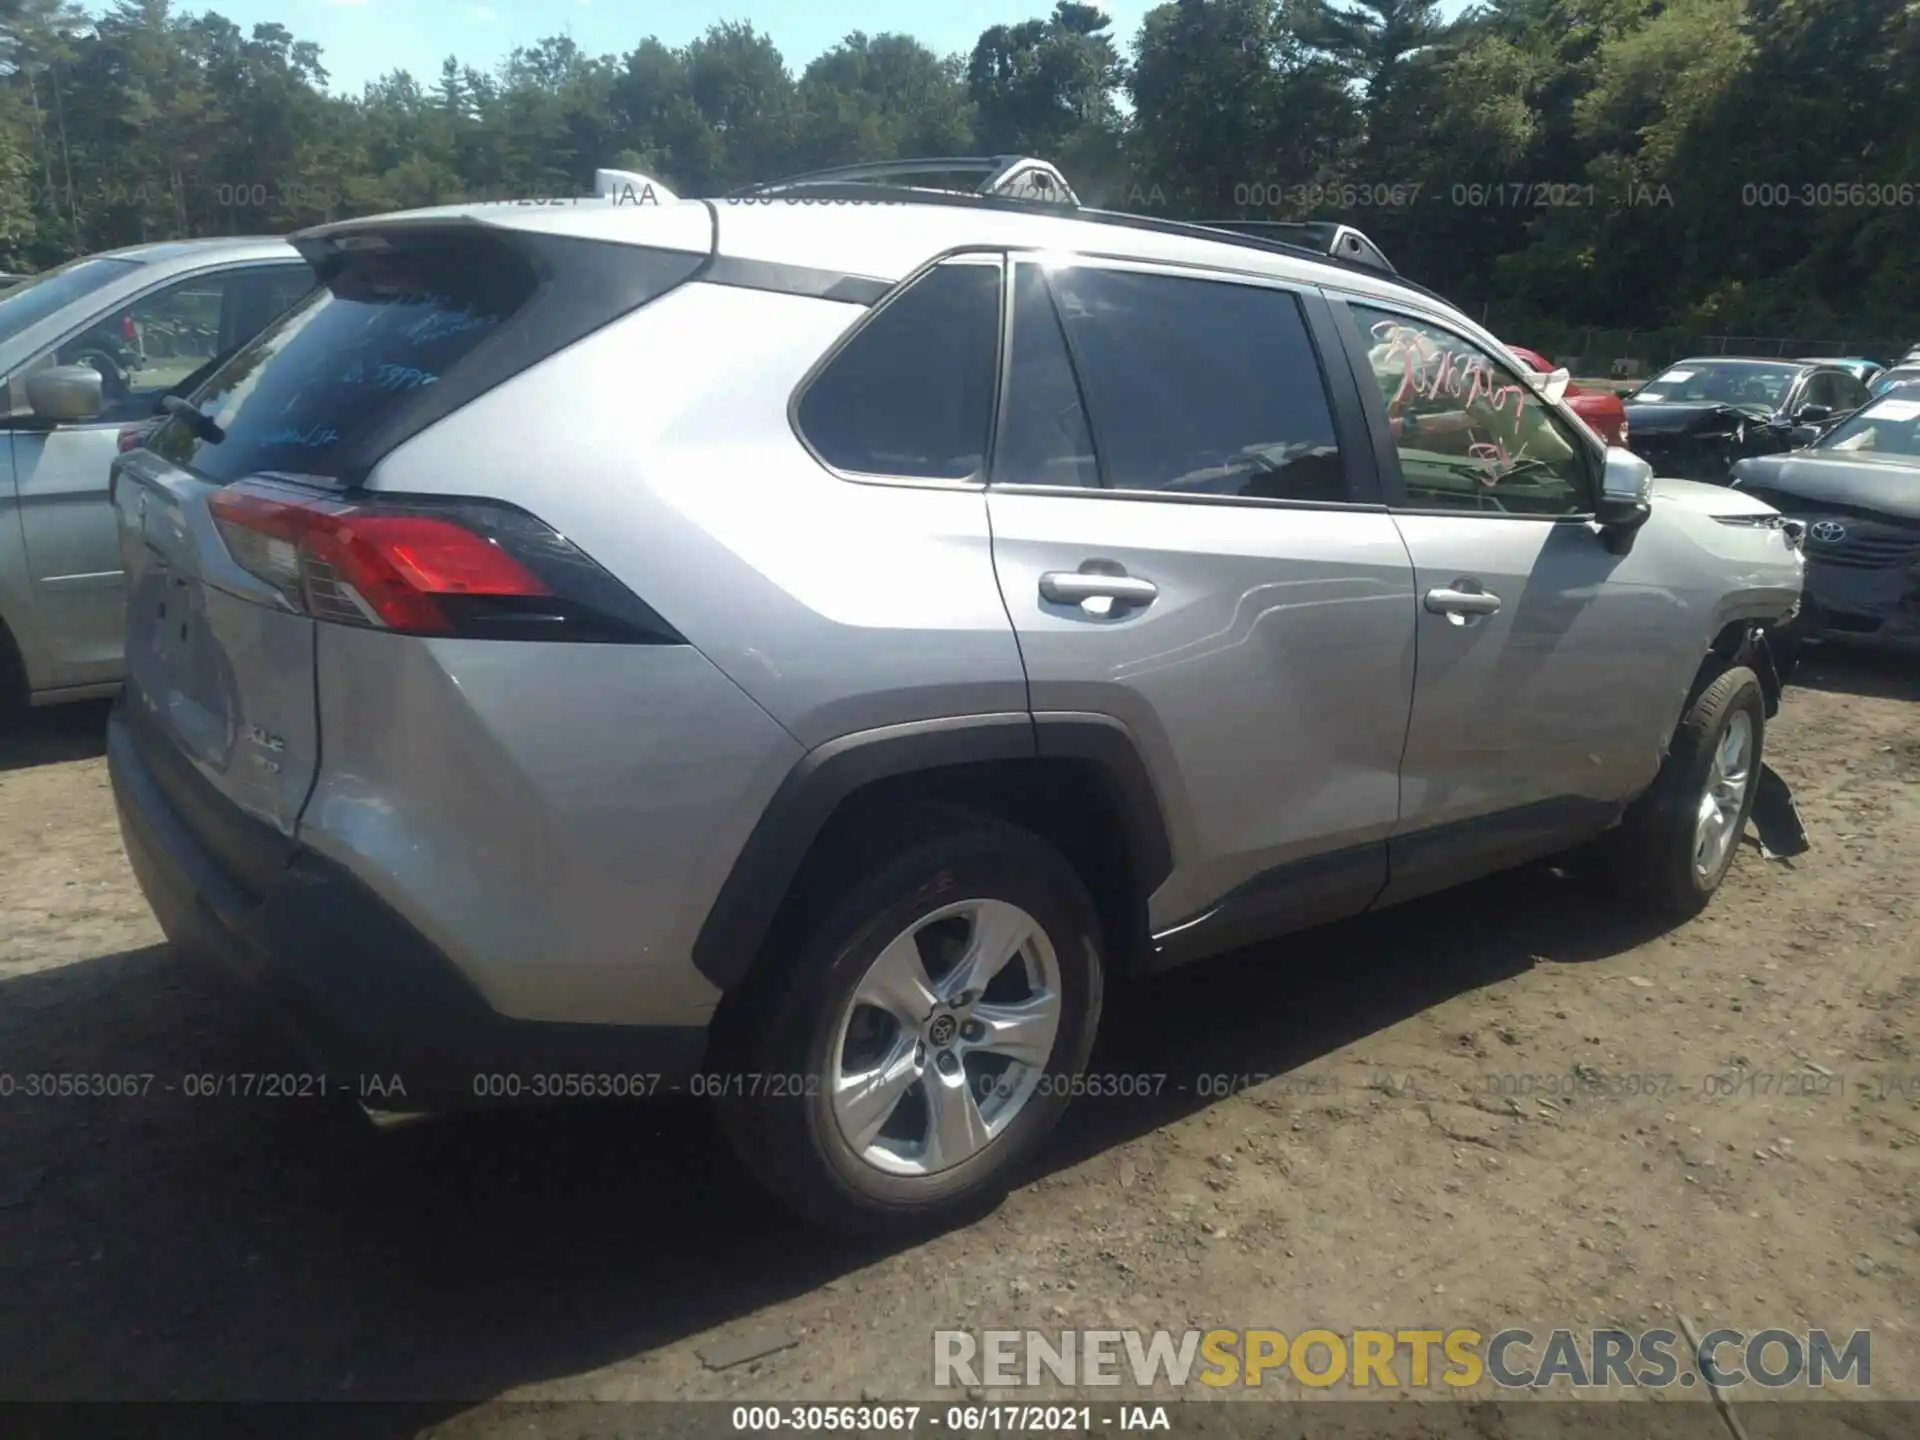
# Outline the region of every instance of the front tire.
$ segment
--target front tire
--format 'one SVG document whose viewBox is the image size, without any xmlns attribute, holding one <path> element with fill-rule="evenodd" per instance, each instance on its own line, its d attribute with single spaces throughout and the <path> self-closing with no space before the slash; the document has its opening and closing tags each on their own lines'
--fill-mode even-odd
<svg viewBox="0 0 1920 1440">
<path fill-rule="evenodd" d="M 1060 1120 L 1092 1046 L 1102 1006 L 1104 982 L 1098 914 L 1076 872 L 1057 850 L 1027 831 L 985 817 L 953 816 L 850 885 L 841 899 L 796 938 L 797 952 L 785 973 L 763 972 L 752 986 L 718 1051 L 726 1069 L 714 1081 L 721 1123 L 742 1163 L 783 1201 L 829 1228 L 864 1234 L 933 1229 L 964 1219 L 995 1203 Z"/>
<path fill-rule="evenodd" d="M 1629 891 L 1664 919 L 1684 920 L 1703 910 L 1728 874 L 1751 813 L 1762 763 L 1766 702 L 1758 676 L 1744 665 L 1723 670 L 1695 696 L 1682 719 L 1667 758 L 1652 787 L 1632 807 L 1611 840 L 1614 869 Z"/>
</svg>

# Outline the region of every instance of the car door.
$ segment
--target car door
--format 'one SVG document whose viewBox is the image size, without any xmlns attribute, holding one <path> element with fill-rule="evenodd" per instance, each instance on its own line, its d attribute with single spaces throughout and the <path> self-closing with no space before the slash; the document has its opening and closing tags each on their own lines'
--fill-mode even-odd
<svg viewBox="0 0 1920 1440">
<path fill-rule="evenodd" d="M 51 364 L 92 363 L 106 375 L 107 407 L 92 422 L 10 430 L 10 452 L 33 602 L 34 625 L 49 660 L 52 687 L 70 688 L 115 682 L 121 674 L 124 594 L 117 531 L 106 490 L 120 426 L 150 416 L 169 389 L 216 357 L 242 308 L 257 318 L 276 296 L 311 288 L 311 270 L 298 261 L 210 270 L 167 283 L 91 318 L 26 367 L 27 372 Z"/>
<path fill-rule="evenodd" d="M 1217 949 L 1263 933 L 1359 911 L 1380 891 L 1398 802 L 1398 767 L 1412 692 L 1413 576 L 1403 544 L 1378 499 L 1358 391 L 1317 291 L 1252 279 L 1086 258 L 1015 256 L 1010 268 L 1008 360 L 987 498 L 998 578 L 1020 642 L 1043 749 L 1049 713 L 1092 712 L 1118 721 L 1148 763 L 1172 837 L 1173 869 L 1148 906 L 1164 963 Z"/>
<path fill-rule="evenodd" d="M 1389 506 L 1413 561 L 1419 604 L 1414 700 L 1400 776 L 1399 818 L 1390 846 L 1389 904 L 1561 848 L 1603 828 L 1656 768 L 1670 681 L 1692 640 L 1684 599 L 1660 583 L 1652 562 L 1610 553 L 1592 519 L 1602 453 L 1483 345 L 1437 318 L 1354 297 L 1335 311 L 1356 362 L 1374 381 L 1367 400 Z"/>
</svg>

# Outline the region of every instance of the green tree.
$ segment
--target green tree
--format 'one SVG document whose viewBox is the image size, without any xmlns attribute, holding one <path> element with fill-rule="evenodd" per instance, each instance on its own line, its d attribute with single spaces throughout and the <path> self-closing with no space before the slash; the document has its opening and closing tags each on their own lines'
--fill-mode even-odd
<svg viewBox="0 0 1920 1440">
<path fill-rule="evenodd" d="M 1113 120 L 1113 92 L 1124 72 L 1104 13 L 1090 5 L 1059 0 L 1048 19 L 992 27 L 981 35 L 967 63 L 967 87 L 977 108 L 978 139 L 987 152 L 1031 154 L 1056 161 L 1083 131 L 1107 128 Z"/>
<path fill-rule="evenodd" d="M 1220 218 L 1250 207 L 1273 219 L 1289 211 L 1291 189 L 1336 179 L 1362 130 L 1359 108 L 1336 62 L 1311 48 L 1274 0 L 1211 0 L 1159 6 L 1144 17 L 1127 85 L 1135 116 L 1131 148 L 1136 164 L 1135 189 L 1175 196 L 1174 207 L 1190 218 Z"/>
<path fill-rule="evenodd" d="M 867 159 L 966 154 L 973 144 L 973 113 L 958 59 L 938 57 L 919 42 L 905 35 L 854 33 L 806 67 L 799 83 L 795 170 L 808 170 Z"/>
</svg>

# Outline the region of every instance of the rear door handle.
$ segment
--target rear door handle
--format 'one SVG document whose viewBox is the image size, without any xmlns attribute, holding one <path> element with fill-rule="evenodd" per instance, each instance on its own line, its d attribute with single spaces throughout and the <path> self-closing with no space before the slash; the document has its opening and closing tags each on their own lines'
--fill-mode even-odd
<svg viewBox="0 0 1920 1440">
<path fill-rule="evenodd" d="M 1158 588 L 1151 580 L 1127 575 L 1082 570 L 1073 572 L 1045 572 L 1039 578 L 1039 592 L 1042 598 L 1055 603 L 1074 604 L 1100 599 L 1133 605 L 1147 605 L 1157 598 Z"/>
<path fill-rule="evenodd" d="M 1501 607 L 1501 598 L 1490 592 L 1449 588 L 1434 588 L 1425 593 L 1424 602 L 1427 612 L 1452 616 L 1481 616 L 1496 613 Z"/>
</svg>

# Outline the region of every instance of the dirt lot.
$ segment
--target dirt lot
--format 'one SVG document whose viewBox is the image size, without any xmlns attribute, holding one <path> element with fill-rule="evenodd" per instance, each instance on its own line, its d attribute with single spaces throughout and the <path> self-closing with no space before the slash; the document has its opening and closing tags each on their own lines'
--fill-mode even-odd
<svg viewBox="0 0 1920 1440">
<path fill-rule="evenodd" d="M 1081 1102 L 1040 1173 L 988 1220 L 916 1247 L 852 1247 L 793 1226 L 740 1177 L 696 1106 L 488 1117 L 376 1133 L 309 1101 L 187 1098 L 183 1076 L 283 1067 L 287 1052 L 251 1000 L 166 950 L 128 874 L 110 809 L 97 709 L 40 717 L 0 758 L 0 1073 L 152 1073 L 144 1099 L 0 1100 L 0 1395 L 15 1397 L 402 1398 L 429 1402 L 458 1434 L 546 1434 L 538 1411 L 470 1407 L 503 1398 L 894 1398 L 931 1393 L 930 1330 L 945 1326 L 1307 1326 L 1648 1327 L 1687 1312 L 1704 1327 L 1872 1329 L 1874 1391 L 1920 1400 L 1920 929 L 1915 922 L 1920 826 L 1920 667 L 1816 658 L 1771 733 L 1771 758 L 1795 787 L 1816 848 L 1791 864 L 1746 849 L 1711 912 L 1673 934 L 1638 927 L 1591 877 L 1544 866 L 1121 992 L 1095 1070 L 1162 1077 L 1157 1097 Z M 718 1339 L 770 1328 L 797 1342 L 770 1358 L 716 1372 L 696 1353 Z M 1206 1076 L 1277 1076 L 1223 1099 Z"/>
</svg>

